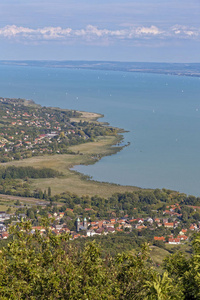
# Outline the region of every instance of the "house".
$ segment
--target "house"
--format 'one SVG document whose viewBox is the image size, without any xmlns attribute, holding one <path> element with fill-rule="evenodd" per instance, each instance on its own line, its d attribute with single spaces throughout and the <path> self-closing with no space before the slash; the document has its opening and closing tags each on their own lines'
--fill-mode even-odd
<svg viewBox="0 0 200 300">
<path fill-rule="evenodd" d="M 112 227 L 107 227 L 105 231 L 105 232 L 110 233 L 114 233 L 115 231 L 116 230 Z"/>
<path fill-rule="evenodd" d="M 8 232 L 2 232 L 0 235 L 1 238 L 3 239 L 7 239 L 9 235 Z"/>
<path fill-rule="evenodd" d="M 100 235 L 105 233 L 105 229 L 102 227 L 100 228 L 99 228 L 94 232 L 98 235 Z"/>
<path fill-rule="evenodd" d="M 163 223 L 168 223 L 168 218 L 163 218 Z"/>
<path fill-rule="evenodd" d="M 163 241 L 164 242 L 165 241 L 165 237 L 161 236 L 161 237 L 154 236 L 154 240 L 157 241 Z"/>
<path fill-rule="evenodd" d="M 101 228 L 103 226 L 104 222 L 103 220 L 99 221 L 98 222 L 98 227 Z"/>
<path fill-rule="evenodd" d="M 144 220 L 143 218 L 137 218 L 137 222 L 141 224 L 145 221 Z"/>
<path fill-rule="evenodd" d="M 139 230 L 147 228 L 146 226 L 137 224 L 135 227 L 135 228 Z"/>
<path fill-rule="evenodd" d="M 36 229 L 37 230 L 41 233 L 44 233 L 45 232 L 45 228 L 41 226 L 33 226 L 31 232 L 34 233 L 35 233 Z"/>
<path fill-rule="evenodd" d="M 90 225 L 93 226 L 97 224 L 97 222 L 90 222 Z"/>
<path fill-rule="evenodd" d="M 0 232 L 5 232 L 6 230 L 6 226 L 4 224 L 0 223 Z"/>
<path fill-rule="evenodd" d="M 169 238 L 168 243 L 168 244 L 172 244 L 176 245 L 180 244 L 180 238 Z"/>
<path fill-rule="evenodd" d="M 77 234 L 73 235 L 73 238 L 75 239 L 80 237 L 80 234 Z"/>
<path fill-rule="evenodd" d="M 187 229 L 182 229 L 179 233 L 179 235 L 185 235 L 187 231 Z"/>
<path fill-rule="evenodd" d="M 174 227 L 174 223 L 164 223 L 164 227 L 169 228 L 173 228 Z"/>
<path fill-rule="evenodd" d="M 64 212 L 60 212 L 59 214 L 59 218 L 63 218 L 64 216 Z"/>
<path fill-rule="evenodd" d="M 54 227 L 55 229 L 60 231 L 63 227 L 63 225 L 54 225 Z"/>
<path fill-rule="evenodd" d="M 123 219 L 121 219 L 117 221 L 117 223 L 124 224 L 125 224 L 126 221 Z"/>
<path fill-rule="evenodd" d="M 0 211 L 0 218 L 1 218 L 5 219 L 6 213 L 5 211 Z"/>
<path fill-rule="evenodd" d="M 124 229 L 128 228 L 126 229 L 132 229 L 132 225 L 131 225 L 127 223 L 125 224 L 124 225 Z"/>
<path fill-rule="evenodd" d="M 106 228 L 107 226 L 107 228 L 110 227 L 114 228 L 114 224 L 113 223 L 110 223 L 102 225 Z"/>
<path fill-rule="evenodd" d="M 136 219 L 130 219 L 129 222 L 136 222 L 138 220 Z"/>
<path fill-rule="evenodd" d="M 188 237 L 184 235 L 180 235 L 177 237 L 181 239 L 179 240 L 186 240 L 184 241 L 188 240 Z"/>
<path fill-rule="evenodd" d="M 154 222 L 159 223 L 160 223 L 160 219 L 159 218 L 155 218 L 154 221 Z"/>
<path fill-rule="evenodd" d="M 192 230 L 197 230 L 198 229 L 196 224 L 191 224 L 189 229 Z"/>
<path fill-rule="evenodd" d="M 114 219 L 110 219 L 110 223 L 115 223 L 117 221 Z"/>
<path fill-rule="evenodd" d="M 0 222 L 5 220 L 9 220 L 10 218 L 10 214 L 8 214 L 4 211 L 0 211 Z"/>
<path fill-rule="evenodd" d="M 90 237 L 95 235 L 96 234 L 97 234 L 94 230 L 90 229 L 91 230 L 87 230 L 87 236 Z"/>
<path fill-rule="evenodd" d="M 149 217 L 148 217 L 146 221 L 150 223 L 151 224 L 153 224 L 153 219 Z"/>
</svg>

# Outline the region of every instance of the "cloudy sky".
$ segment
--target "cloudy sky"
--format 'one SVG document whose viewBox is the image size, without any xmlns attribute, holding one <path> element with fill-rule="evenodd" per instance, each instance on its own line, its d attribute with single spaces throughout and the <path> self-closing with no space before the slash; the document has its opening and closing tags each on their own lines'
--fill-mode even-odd
<svg viewBox="0 0 200 300">
<path fill-rule="evenodd" d="M 200 62 L 200 0 L 104 0 L 6 0 L 0 0 L 0 60 L 46 59 L 61 60 L 105 60 L 128 61 L 157 62 Z"/>
</svg>

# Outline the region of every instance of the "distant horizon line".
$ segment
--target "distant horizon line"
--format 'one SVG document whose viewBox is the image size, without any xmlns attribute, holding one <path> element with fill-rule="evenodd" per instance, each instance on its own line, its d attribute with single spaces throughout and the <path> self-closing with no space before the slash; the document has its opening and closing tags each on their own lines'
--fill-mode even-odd
<svg viewBox="0 0 200 300">
<path fill-rule="evenodd" d="M 63 60 L 55 59 L 16 59 L 1 59 L 0 62 L 97 62 L 116 63 L 134 63 L 157 64 L 200 64 L 200 62 L 174 62 L 158 61 L 160 62 L 152 61 L 134 61 L 128 60 L 130 61 L 114 60 L 98 60 L 76 59 L 61 59 Z"/>
</svg>

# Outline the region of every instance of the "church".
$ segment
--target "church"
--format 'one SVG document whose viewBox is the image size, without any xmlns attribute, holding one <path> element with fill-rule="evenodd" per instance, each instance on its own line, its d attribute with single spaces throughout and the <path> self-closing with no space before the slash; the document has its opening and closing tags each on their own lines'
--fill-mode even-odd
<svg viewBox="0 0 200 300">
<path fill-rule="evenodd" d="M 87 230 L 88 224 L 87 225 L 87 220 L 88 219 L 84 218 L 83 222 L 80 222 L 79 216 L 76 221 L 76 231 L 79 232 L 81 230 Z"/>
</svg>

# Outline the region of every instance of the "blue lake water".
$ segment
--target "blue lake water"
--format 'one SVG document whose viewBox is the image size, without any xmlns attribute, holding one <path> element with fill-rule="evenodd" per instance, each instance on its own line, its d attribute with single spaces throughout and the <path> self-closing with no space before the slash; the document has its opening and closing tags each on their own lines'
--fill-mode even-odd
<svg viewBox="0 0 200 300">
<path fill-rule="evenodd" d="M 104 71 L 58 69 L 54 68 L 21 67 L 12 66 L 0 66 L 0 96 L 32 99 L 37 103 L 47 106 L 53 106 L 101 113 L 105 116 L 102 120 L 108 122 L 112 125 L 130 131 L 124 134 L 125 141 L 132 144 L 113 156 L 105 157 L 93 166 L 77 166 L 75 169 L 91 176 L 96 180 L 113 182 L 125 185 L 132 185 L 147 188 L 167 188 L 198 196 L 200 195 L 200 79 L 196 78 L 138 73 L 131 73 Z"/>
</svg>

